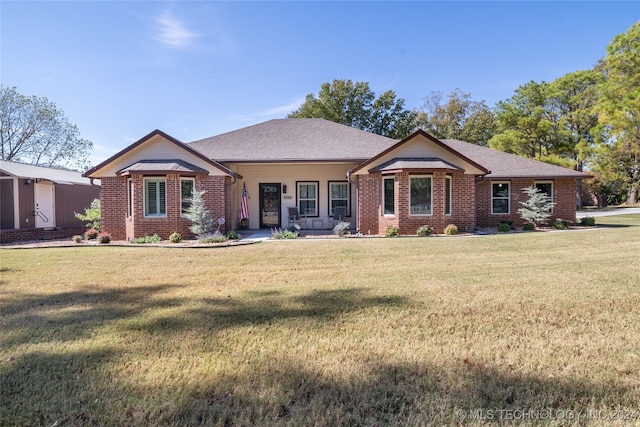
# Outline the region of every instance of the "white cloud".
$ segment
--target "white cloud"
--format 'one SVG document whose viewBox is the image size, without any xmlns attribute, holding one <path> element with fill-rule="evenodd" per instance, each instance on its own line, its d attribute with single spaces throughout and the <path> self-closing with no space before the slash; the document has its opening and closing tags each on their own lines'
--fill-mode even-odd
<svg viewBox="0 0 640 427">
<path fill-rule="evenodd" d="M 170 47 L 181 49 L 191 47 L 193 44 L 200 36 L 186 27 L 185 23 L 184 23 L 174 16 L 170 10 L 164 10 L 156 19 L 159 31 L 155 38 L 158 41 Z"/>
<path fill-rule="evenodd" d="M 264 111 L 257 114 L 259 116 L 263 116 L 286 115 L 298 109 L 304 102 L 306 98 L 301 98 L 295 99 L 288 104 L 274 107 Z"/>
</svg>

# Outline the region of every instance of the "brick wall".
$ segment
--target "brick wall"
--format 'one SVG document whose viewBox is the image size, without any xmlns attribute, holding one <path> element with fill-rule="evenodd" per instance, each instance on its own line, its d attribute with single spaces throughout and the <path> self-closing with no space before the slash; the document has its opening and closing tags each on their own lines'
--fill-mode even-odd
<svg viewBox="0 0 640 427">
<path fill-rule="evenodd" d="M 191 221 L 181 216 L 180 183 L 181 176 L 177 174 L 167 174 L 166 179 L 166 217 L 144 217 L 144 177 L 140 175 L 131 175 L 132 213 L 131 217 L 127 217 L 127 177 L 111 177 L 102 179 L 102 225 L 103 231 L 110 233 L 114 240 L 129 240 L 139 237 L 157 234 L 165 240 L 174 232 L 178 232 L 185 238 L 194 238 L 189 229 Z M 229 197 L 225 184 L 229 181 L 229 177 L 217 176 L 197 176 L 195 182 L 195 189 L 201 191 L 206 190 L 203 198 L 214 219 L 228 216 L 227 211 L 229 207 L 224 201 Z M 223 232 L 228 231 L 226 225 L 220 228 Z"/>
<path fill-rule="evenodd" d="M 433 226 L 435 233 L 442 233 L 446 225 L 453 223 L 462 231 L 473 231 L 476 225 L 475 212 L 475 182 L 473 177 L 457 171 L 449 174 L 452 180 L 452 215 L 445 215 L 445 189 L 447 173 L 443 170 L 423 173 L 432 177 L 432 214 L 423 216 L 409 215 L 409 201 L 410 195 L 409 180 L 412 175 L 405 171 L 395 174 L 394 188 L 395 198 L 395 215 L 382 215 L 382 174 L 376 173 L 359 176 L 358 185 L 359 197 L 358 201 L 359 227 L 360 231 L 366 234 L 370 230 L 372 234 L 384 235 L 388 226 L 397 226 L 403 235 L 414 235 L 419 227 L 423 225 Z"/>
<path fill-rule="evenodd" d="M 14 229 L 10 229 L 0 230 L 0 243 L 5 244 L 28 241 L 62 239 L 70 238 L 76 235 L 83 235 L 86 230 L 85 225 L 78 226 L 62 227 L 51 230 L 46 230 L 42 228 Z"/>
<path fill-rule="evenodd" d="M 483 180 L 478 180 L 476 186 L 477 224 L 480 227 L 495 227 L 502 221 L 512 221 L 514 226 L 522 226 L 524 222 L 520 217 L 518 210 L 523 206 L 519 203 L 526 201 L 527 197 L 523 189 L 534 185 L 537 180 L 529 178 L 525 178 L 506 180 L 491 180 L 486 178 Z M 576 179 L 557 179 L 553 181 L 553 200 L 556 204 L 552 215 L 550 219 L 550 224 L 557 218 L 575 222 L 576 216 L 575 200 L 576 188 Z M 492 202 L 491 198 L 492 182 L 510 182 L 510 214 L 491 214 L 491 208 Z"/>
</svg>

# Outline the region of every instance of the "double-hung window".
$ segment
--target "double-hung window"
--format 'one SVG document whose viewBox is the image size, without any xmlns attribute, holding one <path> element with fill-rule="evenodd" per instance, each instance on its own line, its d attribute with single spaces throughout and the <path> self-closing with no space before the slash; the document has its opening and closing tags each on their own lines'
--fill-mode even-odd
<svg viewBox="0 0 640 427">
<path fill-rule="evenodd" d="M 334 209 L 337 207 L 346 207 L 346 215 L 350 217 L 350 203 L 349 184 L 346 182 L 329 181 L 329 216 L 334 216 Z"/>
<path fill-rule="evenodd" d="M 311 216 L 318 216 L 318 182 L 297 182 L 297 192 L 299 213 L 302 215 Z"/>
<path fill-rule="evenodd" d="M 409 179 L 410 195 L 409 202 L 410 204 L 409 215 L 432 215 L 432 176 L 414 176 Z"/>
<path fill-rule="evenodd" d="M 535 188 L 537 188 L 540 192 L 548 195 L 552 203 L 554 202 L 553 191 L 553 181 L 539 181 L 535 182 Z M 553 207 L 551 211 L 552 213 L 553 211 Z"/>
<path fill-rule="evenodd" d="M 395 215 L 395 193 L 394 195 L 395 178 L 393 177 L 383 178 L 383 215 Z"/>
<path fill-rule="evenodd" d="M 144 178 L 144 215 L 147 217 L 162 217 L 166 216 L 166 178 Z"/>
<path fill-rule="evenodd" d="M 492 214 L 510 214 L 510 182 L 492 182 Z"/>
<path fill-rule="evenodd" d="M 181 215 L 183 216 L 187 214 L 192 205 L 192 201 L 193 193 L 195 186 L 195 180 L 192 178 L 181 178 L 180 182 L 181 186 Z"/>
</svg>

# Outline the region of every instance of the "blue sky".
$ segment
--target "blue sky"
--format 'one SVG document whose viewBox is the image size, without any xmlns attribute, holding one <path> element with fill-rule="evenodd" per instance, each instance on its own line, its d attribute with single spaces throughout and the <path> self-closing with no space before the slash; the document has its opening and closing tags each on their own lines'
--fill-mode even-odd
<svg viewBox="0 0 640 427">
<path fill-rule="evenodd" d="M 512 96 L 515 89 L 531 80 L 550 81 L 572 71 L 589 68 L 606 53 L 605 48 L 614 36 L 624 32 L 640 18 L 639 2 L 481 2 L 417 2 L 213 2 L 95 1 L 4 1 L 0 4 L 1 44 L 0 76 L 2 85 L 15 86 L 20 94 L 49 98 L 95 147 L 90 160 L 95 165 L 155 129 L 159 128 L 185 143 L 276 118 L 282 118 L 299 107 L 308 93 L 317 94 L 322 83 L 340 79 L 368 82 L 376 96 L 389 89 L 405 100 L 405 108 L 420 108 L 433 90 L 447 94 L 457 87 L 491 106 Z"/>
</svg>

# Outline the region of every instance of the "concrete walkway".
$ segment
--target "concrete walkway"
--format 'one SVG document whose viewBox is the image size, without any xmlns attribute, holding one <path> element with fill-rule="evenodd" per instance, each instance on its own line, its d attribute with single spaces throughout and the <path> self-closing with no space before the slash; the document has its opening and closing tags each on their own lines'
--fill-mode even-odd
<svg viewBox="0 0 640 427">
<path fill-rule="evenodd" d="M 597 217 L 617 215 L 630 214 L 640 214 L 640 208 L 618 208 L 614 209 L 610 209 L 596 210 L 597 209 L 578 211 L 576 214 L 576 218 L 580 219 L 581 218 L 589 216 L 590 217 Z"/>
</svg>

